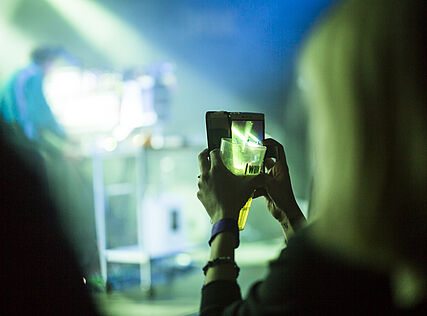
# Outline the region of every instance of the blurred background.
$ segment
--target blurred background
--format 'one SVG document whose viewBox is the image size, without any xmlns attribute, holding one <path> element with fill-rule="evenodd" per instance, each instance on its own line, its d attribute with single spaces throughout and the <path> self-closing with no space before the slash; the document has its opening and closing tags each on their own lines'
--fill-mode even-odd
<svg viewBox="0 0 427 316">
<path fill-rule="evenodd" d="M 265 113 L 266 134 L 284 144 L 296 197 L 302 209 L 307 210 L 310 185 L 310 166 L 306 135 L 306 119 L 300 91 L 302 85 L 295 71 L 299 49 L 314 23 L 333 4 L 332 0 L 201 1 L 111 0 L 2 0 L 0 4 L 0 37 L 3 43 L 0 53 L 0 98 L 16 92 L 16 84 L 31 65 L 30 53 L 37 47 L 54 47 L 59 56 L 51 67 L 42 74 L 42 96 L 61 131 L 59 140 L 49 136 L 49 126 L 43 125 L 47 135 L 36 139 L 25 133 L 40 151 L 47 162 L 51 192 L 60 210 L 64 230 L 76 249 L 87 283 L 99 305 L 108 314 L 188 315 L 197 312 L 203 280 L 201 269 L 208 258 L 209 219 L 197 198 L 198 153 L 206 147 L 205 111 L 219 110 Z M 245 230 L 241 234 L 242 244 L 236 259 L 242 267 L 240 282 L 244 294 L 250 283 L 263 276 L 269 259 L 273 259 L 284 245 L 281 230 L 268 213 L 262 199 L 253 202 Z"/>
</svg>

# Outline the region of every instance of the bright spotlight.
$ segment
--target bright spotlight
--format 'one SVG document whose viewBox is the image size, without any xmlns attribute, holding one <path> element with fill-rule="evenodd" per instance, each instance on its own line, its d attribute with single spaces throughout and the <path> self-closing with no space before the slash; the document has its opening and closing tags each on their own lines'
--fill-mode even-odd
<svg viewBox="0 0 427 316">
<path fill-rule="evenodd" d="M 113 63 L 128 66 L 129 60 L 129 52 L 141 54 L 138 58 L 147 60 L 147 56 L 155 56 L 162 59 L 165 57 L 158 51 L 153 49 L 153 45 L 147 45 L 140 34 L 117 16 L 104 7 L 101 2 L 84 0 L 48 0 L 51 6 L 59 13 L 90 43 Z M 120 40 L 120 45 L 115 44 L 112 40 Z"/>
<path fill-rule="evenodd" d="M 47 100 L 59 122 L 71 132 L 83 133 L 84 132 L 101 132 L 110 131 L 119 124 L 121 75 L 115 74 L 104 74 L 96 75 L 88 71 L 83 71 L 74 67 L 63 67 L 55 70 L 47 76 L 44 88 Z"/>
<path fill-rule="evenodd" d="M 117 141 L 115 138 L 111 137 L 107 137 L 101 141 L 100 147 L 105 150 L 109 152 L 110 152 L 114 151 L 117 147 Z"/>
<path fill-rule="evenodd" d="M 132 128 L 127 127 L 122 125 L 118 125 L 113 131 L 113 135 L 118 141 L 122 141 L 127 138 L 132 131 Z"/>
<path fill-rule="evenodd" d="M 184 267 L 190 265 L 192 261 L 190 255 L 189 255 L 185 253 L 180 253 L 182 254 L 178 254 L 175 259 L 177 264 Z"/>
</svg>

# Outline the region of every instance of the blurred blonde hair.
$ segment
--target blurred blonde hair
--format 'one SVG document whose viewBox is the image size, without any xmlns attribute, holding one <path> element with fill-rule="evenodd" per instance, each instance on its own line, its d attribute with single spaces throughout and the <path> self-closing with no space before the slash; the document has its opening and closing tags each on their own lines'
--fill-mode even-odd
<svg viewBox="0 0 427 316">
<path fill-rule="evenodd" d="M 352 0 L 338 4 L 333 13 L 317 27 L 308 41 L 301 57 L 300 69 L 309 103 L 311 137 L 315 160 L 313 198 L 312 205 L 321 225 L 325 240 L 358 257 L 390 267 L 396 262 L 401 261 L 416 265 L 425 271 L 427 251 L 426 174 L 426 151 L 427 61 L 425 32 L 424 25 L 426 17 L 423 1 L 407 1 L 385 0 L 360 1 Z"/>
</svg>

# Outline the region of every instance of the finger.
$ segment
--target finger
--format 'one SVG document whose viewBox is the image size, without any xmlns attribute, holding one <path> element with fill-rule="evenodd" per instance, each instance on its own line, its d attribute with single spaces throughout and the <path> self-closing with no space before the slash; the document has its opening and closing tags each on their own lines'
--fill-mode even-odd
<svg viewBox="0 0 427 316">
<path fill-rule="evenodd" d="M 263 145 L 267 147 L 266 158 L 274 158 L 281 163 L 286 164 L 286 158 L 283 146 L 278 142 L 274 139 L 268 138 L 269 139 L 265 139 L 262 141 Z"/>
<path fill-rule="evenodd" d="M 259 198 L 257 197 L 263 196 L 270 202 L 271 198 L 268 192 L 268 187 L 272 180 L 272 176 L 268 174 L 259 174 L 256 179 L 252 180 L 254 181 L 255 192 L 254 190 L 252 198 Z"/>
<path fill-rule="evenodd" d="M 225 168 L 225 167 L 222 161 L 220 154 L 220 150 L 219 149 L 215 149 L 210 152 L 211 165 L 211 169 L 216 168 Z"/>
<path fill-rule="evenodd" d="M 266 158 L 264 164 L 265 162 L 265 166 L 268 170 L 270 169 L 275 165 L 275 161 L 271 158 Z"/>
<path fill-rule="evenodd" d="M 197 198 L 201 201 L 202 201 L 203 195 L 201 191 L 199 190 L 197 193 Z"/>
<path fill-rule="evenodd" d="M 198 156 L 199 168 L 202 175 L 207 174 L 210 168 L 210 163 L 208 158 L 209 156 L 208 149 L 204 149 Z"/>
<path fill-rule="evenodd" d="M 259 189 L 255 189 L 255 190 L 252 197 L 255 198 L 261 197 L 262 196 L 266 196 L 267 194 L 267 192 L 265 188 L 257 188 Z"/>
</svg>

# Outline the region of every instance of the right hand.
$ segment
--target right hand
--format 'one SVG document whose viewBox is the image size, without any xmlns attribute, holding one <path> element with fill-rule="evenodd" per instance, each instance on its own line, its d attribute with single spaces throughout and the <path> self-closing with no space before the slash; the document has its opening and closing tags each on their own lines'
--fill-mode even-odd
<svg viewBox="0 0 427 316">
<path fill-rule="evenodd" d="M 265 188 L 256 190 L 255 197 L 262 196 L 266 197 L 267 206 L 272 216 L 278 220 L 282 225 L 289 221 L 294 228 L 301 223 L 301 220 L 306 221 L 296 202 L 292 188 L 285 154 L 283 146 L 278 142 L 273 139 L 263 139 L 263 145 L 267 147 L 267 151 L 266 155 L 265 164 L 267 171 L 265 183 Z"/>
</svg>

